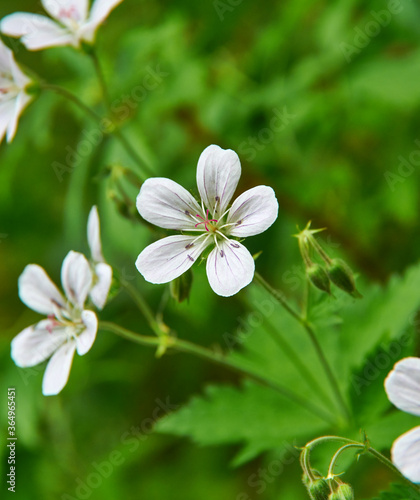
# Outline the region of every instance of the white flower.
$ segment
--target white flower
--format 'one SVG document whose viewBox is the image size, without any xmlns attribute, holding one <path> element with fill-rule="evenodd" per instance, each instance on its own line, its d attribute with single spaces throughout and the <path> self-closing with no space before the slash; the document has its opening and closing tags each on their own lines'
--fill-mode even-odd
<svg viewBox="0 0 420 500">
<path fill-rule="evenodd" d="M 0 24 L 0 31 L 8 36 L 21 37 L 22 42 L 28 50 L 38 50 L 50 47 L 71 45 L 79 48 L 81 42 L 93 43 L 98 26 L 103 23 L 110 13 L 123 0 L 95 0 L 95 1 L 88 15 L 89 0 L 41 0 L 43 7 L 53 19 L 37 14 L 18 12 L 5 17 Z"/>
<path fill-rule="evenodd" d="M 32 98 L 25 90 L 28 85 L 31 81 L 20 69 L 16 63 L 12 52 L 0 40 L 0 143 L 7 133 L 7 141 L 10 142 L 15 136 L 19 118 L 25 108 Z"/>
<path fill-rule="evenodd" d="M 84 309 L 84 304 L 92 284 L 92 275 L 89 264 L 84 255 L 71 251 L 63 261 L 61 272 L 61 280 L 66 296 L 64 297 L 47 275 L 43 268 L 37 265 L 28 265 L 23 272 L 19 279 L 19 296 L 24 303 L 36 312 L 47 315 L 47 318 L 23 330 L 12 341 L 11 356 L 17 366 L 24 367 L 32 367 L 50 358 L 43 379 L 42 391 L 44 395 L 57 395 L 67 383 L 74 354 L 76 350 L 79 355 L 84 355 L 90 350 L 96 337 L 98 322 L 95 312 Z"/>
<path fill-rule="evenodd" d="M 89 245 L 91 252 L 93 278 L 93 284 L 89 294 L 92 301 L 98 309 L 103 309 L 109 293 L 112 281 L 112 267 L 106 263 L 102 253 L 102 250 L 100 236 L 100 225 L 98 212 L 96 206 L 93 206 L 89 215 L 87 229 L 87 236 Z"/>
<path fill-rule="evenodd" d="M 389 399 L 396 407 L 403 411 L 420 417 L 420 358 L 411 357 L 403 359 L 397 363 L 389 374 L 385 382 L 385 388 Z M 420 483 L 420 426 L 407 432 L 398 438 L 393 444 L 391 452 L 392 460 L 398 469 L 409 479 L 415 483 Z"/>
<path fill-rule="evenodd" d="M 145 181 L 137 198 L 137 209 L 144 219 L 160 227 L 190 233 L 167 237 L 152 244 L 142 251 L 136 262 L 136 267 L 148 282 L 159 284 L 172 281 L 190 268 L 208 246 L 214 246 L 208 257 L 206 270 L 211 288 L 220 296 L 232 296 L 252 281 L 255 268 L 254 259 L 248 250 L 236 239 L 261 233 L 271 226 L 278 216 L 278 203 L 272 188 L 265 186 L 254 187 L 240 195 L 228 210 L 229 204 L 237 186 L 241 173 L 241 166 L 237 154 L 231 150 L 224 150 L 213 144 L 204 150 L 199 159 L 197 169 L 197 185 L 202 201 L 200 206 L 192 195 L 185 189 L 174 181 L 164 178 L 151 178 Z"/>
</svg>

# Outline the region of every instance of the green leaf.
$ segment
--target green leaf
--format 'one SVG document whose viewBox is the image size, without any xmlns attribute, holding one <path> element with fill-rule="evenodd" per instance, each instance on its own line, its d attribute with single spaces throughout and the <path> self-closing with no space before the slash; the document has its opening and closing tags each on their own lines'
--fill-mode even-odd
<svg viewBox="0 0 420 500">
<path fill-rule="evenodd" d="M 403 334 L 407 332 L 412 335 L 416 312 L 420 306 L 420 295 L 419 291 L 420 275 L 420 264 L 408 269 L 404 276 L 393 276 L 385 288 L 376 285 L 362 291 L 364 298 L 360 300 L 348 301 L 344 303 L 340 312 L 342 323 L 337 332 L 340 338 L 341 378 L 348 381 L 350 393 L 352 389 L 352 373 L 356 373 L 361 370 L 369 356 L 382 345 L 394 345 L 393 342 L 401 338 Z M 396 358 L 403 357 L 402 352 Z M 389 372 L 393 364 L 389 363 Z"/>
<path fill-rule="evenodd" d="M 155 425 L 158 432 L 190 437 L 199 445 L 240 444 L 244 447 L 234 462 L 236 466 L 254 457 L 265 450 L 287 448 L 302 445 L 308 437 L 323 432 L 326 428 L 325 423 L 289 401 L 271 389 L 247 381 L 242 388 L 227 386 L 208 386 L 203 396 L 196 396 L 182 409 L 163 418 Z"/>
<path fill-rule="evenodd" d="M 416 493 L 413 489 L 406 485 L 392 484 L 389 491 L 382 492 L 376 497 L 372 500 L 420 500 L 420 493 Z"/>
<path fill-rule="evenodd" d="M 391 406 L 384 389 L 384 381 L 396 361 L 408 355 L 412 352 L 413 344 L 413 336 L 407 332 L 399 338 L 394 340 L 381 342 L 367 357 L 363 365 L 354 372 L 351 377 L 350 398 L 354 414 L 358 423 L 363 426 L 372 421 L 380 414 L 387 410 Z"/>
</svg>

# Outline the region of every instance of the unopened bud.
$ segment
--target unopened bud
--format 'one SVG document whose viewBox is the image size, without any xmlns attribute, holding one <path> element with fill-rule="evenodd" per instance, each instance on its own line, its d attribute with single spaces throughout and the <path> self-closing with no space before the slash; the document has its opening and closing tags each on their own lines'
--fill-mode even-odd
<svg viewBox="0 0 420 500">
<path fill-rule="evenodd" d="M 354 500 L 354 495 L 352 487 L 347 484 L 343 483 L 338 486 L 338 488 L 329 496 L 329 500 Z"/>
<path fill-rule="evenodd" d="M 353 273 L 350 268 L 343 260 L 339 259 L 333 259 L 328 267 L 328 274 L 330 279 L 336 286 L 354 297 L 359 298 L 363 296 L 357 291 L 354 278 Z"/>
<path fill-rule="evenodd" d="M 331 492 L 330 487 L 328 481 L 324 478 L 319 478 L 312 481 L 307 485 L 308 492 L 312 500 L 328 500 Z"/>
<path fill-rule="evenodd" d="M 189 298 L 193 280 L 193 274 L 190 268 L 189 270 L 184 273 L 180 276 L 174 280 L 170 282 L 170 291 L 171 295 L 176 301 L 180 303 Z"/>
<path fill-rule="evenodd" d="M 306 273 L 309 279 L 314 286 L 324 292 L 331 294 L 330 285 L 330 280 L 328 275 L 324 268 L 318 264 L 315 263 L 306 269 Z"/>
</svg>

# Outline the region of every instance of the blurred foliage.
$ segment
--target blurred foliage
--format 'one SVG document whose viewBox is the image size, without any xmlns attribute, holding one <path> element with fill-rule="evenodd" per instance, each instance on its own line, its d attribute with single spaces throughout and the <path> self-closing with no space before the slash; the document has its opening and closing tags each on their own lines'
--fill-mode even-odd
<svg viewBox="0 0 420 500">
<path fill-rule="evenodd" d="M 265 251 L 257 262 L 258 270 L 292 298 L 299 297 L 303 271 L 296 243 L 290 235 L 312 218 L 314 227 L 327 227 L 325 246 L 336 256 L 345 257 L 361 277 L 362 302 L 342 298 L 318 302 L 316 323 L 328 352 L 336 355 L 333 365 L 343 368 L 341 383 L 351 389 L 350 365 L 359 374 L 381 342 L 401 338 L 414 316 L 420 296 L 416 296 L 419 270 L 414 267 L 404 279 L 394 277 L 386 289 L 363 285 L 368 279 L 383 284 L 418 260 L 420 241 L 419 221 L 420 135 L 418 70 L 420 58 L 420 9 L 414 1 L 400 0 L 398 14 L 390 14 L 391 2 L 355 0 L 259 2 L 224 0 L 204 3 L 124 0 L 98 32 L 98 53 L 104 65 L 114 111 L 127 136 L 157 176 L 167 176 L 195 191 L 195 168 L 200 152 L 211 143 L 238 151 L 244 169 L 238 192 L 261 183 L 274 187 L 281 207 L 278 221 L 269 231 L 246 242 L 251 252 Z M 183 337 L 204 345 L 222 345 L 239 331 L 260 293 L 253 285 L 230 300 L 215 296 L 208 286 L 203 266 L 196 266 L 190 301 L 178 305 L 169 300 L 167 288 L 147 285 L 133 266 L 140 249 L 156 238 L 146 227 L 122 217 L 109 194 L 117 189 L 105 167 L 116 166 L 137 167 L 114 139 L 102 137 L 97 128 L 64 99 L 45 93 L 24 112 L 14 143 L 0 148 L 0 319 L 1 395 L 13 384 L 17 390 L 18 459 L 17 498 L 61 499 L 63 494 L 105 500 L 117 498 L 226 499 L 306 499 L 297 460 L 285 466 L 286 473 L 269 469 L 284 454 L 284 439 L 290 443 L 280 415 L 278 434 L 258 448 L 239 450 L 244 435 L 260 440 L 263 424 L 253 421 L 263 409 L 252 385 L 242 385 L 234 374 L 185 355 L 168 354 L 158 361 L 152 352 L 102 332 L 88 356 L 76 357 L 68 385 L 60 396 L 48 399 L 41 395 L 42 366 L 31 370 L 17 370 L 10 358 L 10 341 L 16 333 L 40 318 L 18 301 L 17 279 L 26 264 L 39 263 L 58 282 L 61 263 L 69 249 L 86 251 L 86 220 L 91 205 L 97 203 L 101 217 L 104 252 L 108 261 L 146 296 L 156 310 L 164 309 L 165 320 Z M 152 417 L 161 406 L 186 404 L 193 393 L 202 393 L 194 403 L 213 423 L 218 416 L 206 411 L 209 397 L 233 398 L 247 392 L 242 430 L 231 422 L 213 442 L 233 445 L 205 448 L 165 435 L 151 434 Z M 63 85 L 103 114 L 100 94 L 90 60 L 69 47 L 30 53 L 10 38 L 18 61 L 50 82 Z M 386 470 L 365 458 L 352 467 L 346 479 L 354 484 L 357 498 L 372 498 L 393 479 Z M 265 331 L 273 327 L 267 322 L 248 340 L 254 352 L 271 353 L 263 369 L 301 389 Z M 101 314 L 101 319 L 114 319 L 138 332 L 150 333 L 146 323 L 122 291 Z M 387 421 L 370 436 L 386 449 L 400 428 L 414 426 L 412 418 L 375 399 L 375 409 L 388 412 Z M 15 11 L 41 12 L 40 3 L 27 0 L 2 0 L 0 17 Z M 300 333 L 280 312 L 273 320 L 296 349 L 308 349 L 305 343 L 294 341 Z M 260 392 L 267 406 L 281 414 L 281 404 L 273 395 Z M 119 183 L 133 202 L 139 189 L 124 179 Z M 232 460 L 249 459 L 270 447 L 270 451 L 235 469 L 229 469 Z M 317 423 L 312 423 L 298 435 L 312 437 Z M 181 418 L 188 410 L 182 408 L 175 434 L 184 435 Z M 1 446 L 1 473 L 4 478 L 6 447 Z M 196 438 L 200 444 L 211 442 L 201 429 Z M 340 341 L 346 353 L 345 363 L 337 356 Z M 100 467 L 106 477 L 95 483 L 95 474 Z M 414 340 L 405 348 L 413 354 L 418 347 Z M 342 337 L 339 333 L 338 309 L 343 317 Z M 377 34 L 369 36 L 373 21 L 379 26 Z M 5 428 L 5 410 L 0 413 L 1 430 Z M 364 399 L 355 398 L 365 416 Z M 250 355 L 245 348 L 233 357 Z"/>
</svg>

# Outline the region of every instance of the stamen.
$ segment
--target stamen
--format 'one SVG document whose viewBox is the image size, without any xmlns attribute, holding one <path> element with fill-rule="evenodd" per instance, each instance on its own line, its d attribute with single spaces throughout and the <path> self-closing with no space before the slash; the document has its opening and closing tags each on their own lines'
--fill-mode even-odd
<svg viewBox="0 0 420 500">
<path fill-rule="evenodd" d="M 231 246 L 235 248 L 240 248 L 240 245 L 235 243 L 231 243 Z"/>
<path fill-rule="evenodd" d="M 217 206 L 220 202 L 220 198 L 221 197 L 217 196 L 215 198 L 215 203 L 213 211 L 213 217 L 217 212 Z"/>
<path fill-rule="evenodd" d="M 222 216 L 220 216 L 219 220 L 223 219 L 224 216 L 230 211 L 231 207 L 225 211 Z"/>
<path fill-rule="evenodd" d="M 218 230 L 214 231 L 221 236 L 227 241 L 230 242 L 229 238 L 228 238 L 222 233 Z"/>
<path fill-rule="evenodd" d="M 188 254 L 187 256 L 189 259 L 190 260 L 193 262 L 194 262 L 194 258 L 192 257 Z"/>
</svg>

